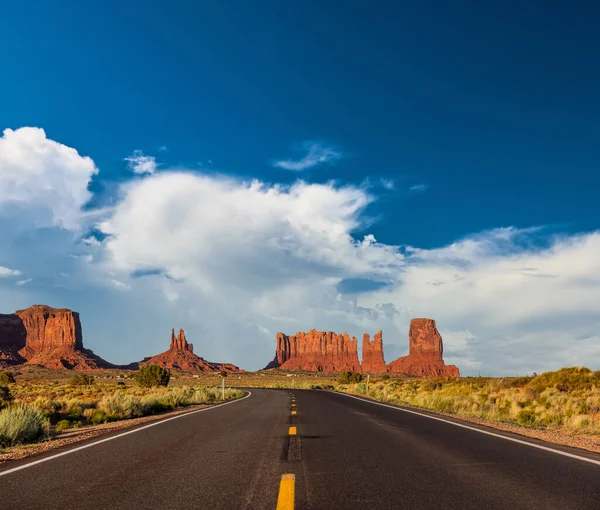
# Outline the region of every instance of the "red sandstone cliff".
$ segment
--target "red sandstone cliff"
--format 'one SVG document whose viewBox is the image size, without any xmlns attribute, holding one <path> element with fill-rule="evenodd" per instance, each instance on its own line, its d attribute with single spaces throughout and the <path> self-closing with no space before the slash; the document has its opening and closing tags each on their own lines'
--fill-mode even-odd
<svg viewBox="0 0 600 510">
<path fill-rule="evenodd" d="M 288 336 L 282 333 L 277 333 L 277 347 L 275 359 L 265 368 L 278 368 L 290 370 L 302 370 L 324 372 L 337 372 L 345 370 L 361 371 L 361 367 L 358 358 L 356 337 L 351 339 L 347 333 L 341 334 L 330 332 L 317 331 L 313 329 L 307 333 L 299 332 L 294 336 Z"/>
<path fill-rule="evenodd" d="M 384 359 L 382 335 L 382 330 L 375 334 L 372 342 L 369 335 L 365 333 L 363 336 L 362 349 L 362 369 L 364 373 L 382 373 L 387 372 L 387 367 Z"/>
<path fill-rule="evenodd" d="M 397 359 L 388 365 L 388 372 L 401 373 L 416 376 L 459 376 L 459 369 L 453 365 L 445 365 L 442 357 L 443 353 L 443 345 L 442 338 L 437 329 L 435 321 L 431 319 L 421 318 L 411 320 L 409 332 L 409 355 Z"/>
<path fill-rule="evenodd" d="M 239 367 L 231 364 L 221 363 L 215 363 L 207 361 L 193 353 L 193 345 L 187 342 L 184 331 L 180 329 L 177 338 L 173 329 L 172 332 L 170 346 L 169 350 L 146 359 L 139 363 L 140 366 L 149 365 L 158 365 L 167 368 L 188 371 L 219 372 L 224 371 L 229 373 L 240 371 Z"/>
<path fill-rule="evenodd" d="M 0 361 L 4 358 L 4 364 L 15 364 L 24 362 L 44 366 L 48 368 L 86 370 L 111 367 L 109 364 L 97 356 L 91 351 L 83 348 L 81 325 L 79 314 L 67 309 L 56 309 L 43 305 L 35 305 L 27 309 L 18 311 L 11 315 L 0 315 Z"/>
</svg>

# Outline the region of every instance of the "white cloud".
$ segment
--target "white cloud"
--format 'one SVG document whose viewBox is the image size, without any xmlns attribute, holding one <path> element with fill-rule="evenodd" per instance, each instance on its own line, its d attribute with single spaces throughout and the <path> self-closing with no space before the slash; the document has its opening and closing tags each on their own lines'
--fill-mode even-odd
<svg viewBox="0 0 600 510">
<path fill-rule="evenodd" d="M 413 185 L 408 189 L 411 191 L 417 193 L 426 191 L 428 188 L 428 186 L 424 184 L 415 184 L 417 185 Z"/>
<path fill-rule="evenodd" d="M 157 169 L 157 165 L 155 157 L 151 156 L 144 155 L 141 150 L 135 150 L 131 156 L 124 158 L 128 163 L 128 167 L 133 173 L 138 174 L 154 174 Z"/>
<path fill-rule="evenodd" d="M 19 276 L 21 275 L 21 271 L 19 270 L 12 269 L 2 266 L 0 266 L 0 278 L 7 278 Z"/>
<path fill-rule="evenodd" d="M 299 160 L 291 160 L 291 159 L 275 161 L 274 166 L 293 171 L 301 171 L 309 169 L 323 163 L 332 163 L 339 160 L 342 156 L 341 152 L 335 149 L 328 147 L 326 147 L 319 143 L 306 143 L 305 146 L 307 153 L 304 157 Z"/>
<path fill-rule="evenodd" d="M 98 172 L 93 162 L 89 157 L 83 157 L 74 149 L 47 138 L 43 129 L 32 127 L 24 127 L 16 130 L 6 129 L 0 139 L 0 213 L 18 216 L 20 221 L 24 221 L 23 215 L 27 214 L 35 221 L 37 226 L 56 226 L 73 230 L 78 228 L 81 218 L 81 208 L 91 197 L 91 193 L 87 189 L 92 177 Z"/>
<path fill-rule="evenodd" d="M 16 282 L 16 285 L 19 286 L 23 286 L 31 282 L 32 280 L 31 278 L 27 278 L 27 279 L 20 280 Z"/>
<path fill-rule="evenodd" d="M 99 246 L 102 244 L 101 243 L 96 237 L 92 236 L 82 239 L 82 242 L 87 245 L 90 246 Z"/>
<path fill-rule="evenodd" d="M 380 181 L 382 186 L 386 189 L 390 190 L 394 190 L 395 188 L 395 181 L 392 179 L 385 178 L 381 178 Z"/>
</svg>

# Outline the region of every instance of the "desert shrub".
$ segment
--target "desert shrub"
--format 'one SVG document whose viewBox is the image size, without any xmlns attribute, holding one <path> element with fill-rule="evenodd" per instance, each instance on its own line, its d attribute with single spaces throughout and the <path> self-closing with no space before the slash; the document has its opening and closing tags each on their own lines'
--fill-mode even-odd
<svg viewBox="0 0 600 510">
<path fill-rule="evenodd" d="M 143 387 L 168 386 L 171 374 L 169 370 L 156 365 L 149 365 L 141 368 L 135 373 L 135 379 L 138 384 Z"/>
<path fill-rule="evenodd" d="M 529 410 L 525 410 L 520 411 L 517 417 L 517 421 L 520 425 L 527 426 L 531 427 L 531 426 L 535 425 L 536 417 L 535 412 Z"/>
<path fill-rule="evenodd" d="M 145 413 L 145 409 L 140 399 L 134 395 L 132 395 L 125 393 L 121 390 L 117 390 L 114 394 L 103 398 L 98 404 L 98 409 L 103 412 L 104 412 L 108 419 L 111 420 L 125 419 L 139 417 L 143 416 Z"/>
<path fill-rule="evenodd" d="M 44 416 L 38 409 L 21 404 L 11 406 L 0 411 L 0 446 L 12 446 L 16 444 L 22 444 L 34 442 L 47 436 L 49 428 L 48 420 Z"/>
<path fill-rule="evenodd" d="M 386 374 L 382 375 L 381 379 L 385 381 L 389 380 L 390 379 L 390 375 L 389 374 Z"/>
<path fill-rule="evenodd" d="M 11 372 L 1 371 L 0 372 L 0 385 L 7 385 L 13 383 L 15 383 L 15 380 L 14 376 Z"/>
<path fill-rule="evenodd" d="M 68 420 L 60 420 L 56 425 L 56 429 L 59 430 L 63 430 L 68 428 L 71 426 L 71 422 Z"/>
<path fill-rule="evenodd" d="M 12 401 L 13 398 L 9 388 L 6 386 L 0 386 L 0 409 Z"/>
<path fill-rule="evenodd" d="M 81 386 L 90 386 L 94 384 L 95 380 L 93 376 L 88 374 L 80 373 L 76 373 L 71 376 L 69 380 L 69 384 L 74 387 Z"/>
<path fill-rule="evenodd" d="M 91 425 L 96 425 L 108 422 L 108 418 L 102 410 L 89 408 L 89 409 L 84 410 L 84 417 Z"/>
<path fill-rule="evenodd" d="M 360 383 L 363 378 L 362 374 L 354 371 L 346 370 L 341 373 L 338 380 L 339 384 L 353 384 Z"/>
<path fill-rule="evenodd" d="M 555 388 L 561 392 L 571 392 L 581 390 L 588 390 L 595 386 L 600 388 L 600 372 L 593 372 L 589 369 L 585 367 L 571 367 L 552 372 L 547 372 L 535 377 L 526 385 L 537 394 L 538 394 L 549 388 Z"/>
<path fill-rule="evenodd" d="M 119 381 L 115 384 L 118 386 L 126 386 L 126 383 L 123 381 Z"/>
</svg>

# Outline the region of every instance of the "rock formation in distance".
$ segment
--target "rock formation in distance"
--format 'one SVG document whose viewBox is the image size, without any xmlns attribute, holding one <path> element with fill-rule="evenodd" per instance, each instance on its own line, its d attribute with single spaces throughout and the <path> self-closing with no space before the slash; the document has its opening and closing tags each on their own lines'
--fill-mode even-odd
<svg viewBox="0 0 600 510">
<path fill-rule="evenodd" d="M 139 363 L 140 366 L 149 365 L 158 365 L 167 368 L 188 371 L 219 372 L 224 371 L 229 373 L 242 371 L 237 366 L 225 363 L 215 363 L 207 361 L 193 353 L 193 345 L 187 342 L 184 330 L 180 328 L 178 336 L 175 336 L 175 331 L 173 328 L 172 332 L 170 346 L 167 351 L 145 359 Z"/>
<path fill-rule="evenodd" d="M 90 370 L 101 368 L 108 368 L 112 366 L 89 350 L 84 348 L 79 313 L 66 309 L 57 309 L 44 305 L 33 305 L 32 307 L 7 315 L 0 315 L 0 363 L 7 365 L 23 363 L 39 365 L 49 368 L 61 369 Z"/>
<path fill-rule="evenodd" d="M 437 329 L 435 321 L 431 319 L 412 319 L 409 332 L 409 355 L 399 358 L 386 366 L 384 358 L 382 331 L 377 332 L 371 341 L 369 334 L 363 334 L 362 351 L 362 366 L 358 359 L 357 344 L 356 337 L 351 339 L 347 333 L 341 334 L 312 330 L 307 333 L 297 333 L 293 337 L 277 332 L 276 341 L 276 354 L 274 360 L 267 365 L 266 369 L 302 370 L 320 372 L 340 372 L 344 370 L 351 370 L 371 374 L 376 374 L 388 372 L 408 375 L 437 377 L 444 376 L 460 376 L 458 368 L 453 365 L 446 365 L 443 360 L 443 347 L 442 338 Z"/>
<path fill-rule="evenodd" d="M 443 343 L 442 338 L 437 329 L 435 320 L 426 318 L 417 318 L 411 320 L 409 332 L 409 355 L 397 359 L 388 365 L 388 371 L 394 373 L 399 373 L 417 376 L 460 376 L 458 367 L 451 365 L 445 365 L 443 358 Z"/>
<path fill-rule="evenodd" d="M 384 359 L 382 335 L 382 331 L 381 330 L 375 334 L 371 342 L 369 334 L 363 334 L 362 351 L 362 369 L 364 373 L 370 373 L 374 374 L 387 372 L 387 367 Z"/>
<path fill-rule="evenodd" d="M 339 334 L 332 332 L 317 331 L 313 329 L 307 333 L 299 332 L 294 336 L 289 336 L 278 332 L 276 338 L 277 342 L 275 359 L 265 368 L 278 368 L 290 370 L 301 370 L 321 372 L 337 372 L 345 370 L 361 371 L 361 366 L 358 358 L 357 347 L 357 341 L 355 337 L 351 338 L 347 333 Z"/>
</svg>

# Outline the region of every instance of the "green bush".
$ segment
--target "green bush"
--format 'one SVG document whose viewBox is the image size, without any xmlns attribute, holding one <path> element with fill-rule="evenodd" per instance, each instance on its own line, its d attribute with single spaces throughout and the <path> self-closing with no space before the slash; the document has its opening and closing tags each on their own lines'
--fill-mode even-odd
<svg viewBox="0 0 600 510">
<path fill-rule="evenodd" d="M 6 385 L 8 384 L 15 383 L 15 379 L 14 376 L 11 372 L 1 371 L 0 372 L 0 385 Z"/>
<path fill-rule="evenodd" d="M 363 380 L 363 376 L 360 373 L 348 370 L 346 370 L 340 374 L 338 381 L 341 384 L 352 384 L 359 383 Z"/>
<path fill-rule="evenodd" d="M 517 422 L 521 425 L 530 427 L 534 425 L 536 420 L 536 416 L 534 412 L 530 410 L 523 410 L 518 413 Z"/>
<path fill-rule="evenodd" d="M 380 378 L 383 380 L 388 380 L 390 379 L 390 375 L 389 374 L 385 374 Z"/>
<path fill-rule="evenodd" d="M 12 401 L 13 398 L 11 393 L 8 387 L 6 386 L 0 386 L 0 409 Z"/>
<path fill-rule="evenodd" d="M 0 411 L 0 446 L 12 446 L 18 444 L 24 444 L 34 442 L 48 436 L 49 425 L 48 421 L 38 409 L 22 404 L 8 407 Z"/>
<path fill-rule="evenodd" d="M 68 428 L 71 426 L 71 422 L 68 420 L 60 420 L 56 425 L 56 429 L 59 430 L 63 430 Z"/>
<path fill-rule="evenodd" d="M 105 413 L 105 414 L 109 420 L 114 420 L 134 418 L 143 416 L 146 414 L 146 410 L 140 399 L 134 395 L 125 393 L 121 390 L 117 390 L 114 394 L 103 398 L 98 404 L 98 409 Z"/>
<path fill-rule="evenodd" d="M 93 376 L 88 374 L 80 373 L 76 373 L 71 376 L 68 383 L 72 386 L 90 386 L 95 384 L 95 380 Z"/>
<path fill-rule="evenodd" d="M 169 370 L 156 365 L 150 365 L 140 368 L 135 375 L 135 379 L 140 386 L 145 387 L 164 386 L 168 386 L 171 374 Z"/>
<path fill-rule="evenodd" d="M 535 377 L 526 385 L 538 395 L 548 388 L 555 388 L 561 392 L 565 393 L 580 390 L 588 390 L 595 386 L 600 388 L 600 371 L 594 372 L 585 367 L 572 367 L 568 368 L 563 368 L 557 371 L 551 372 L 547 372 Z"/>
</svg>

